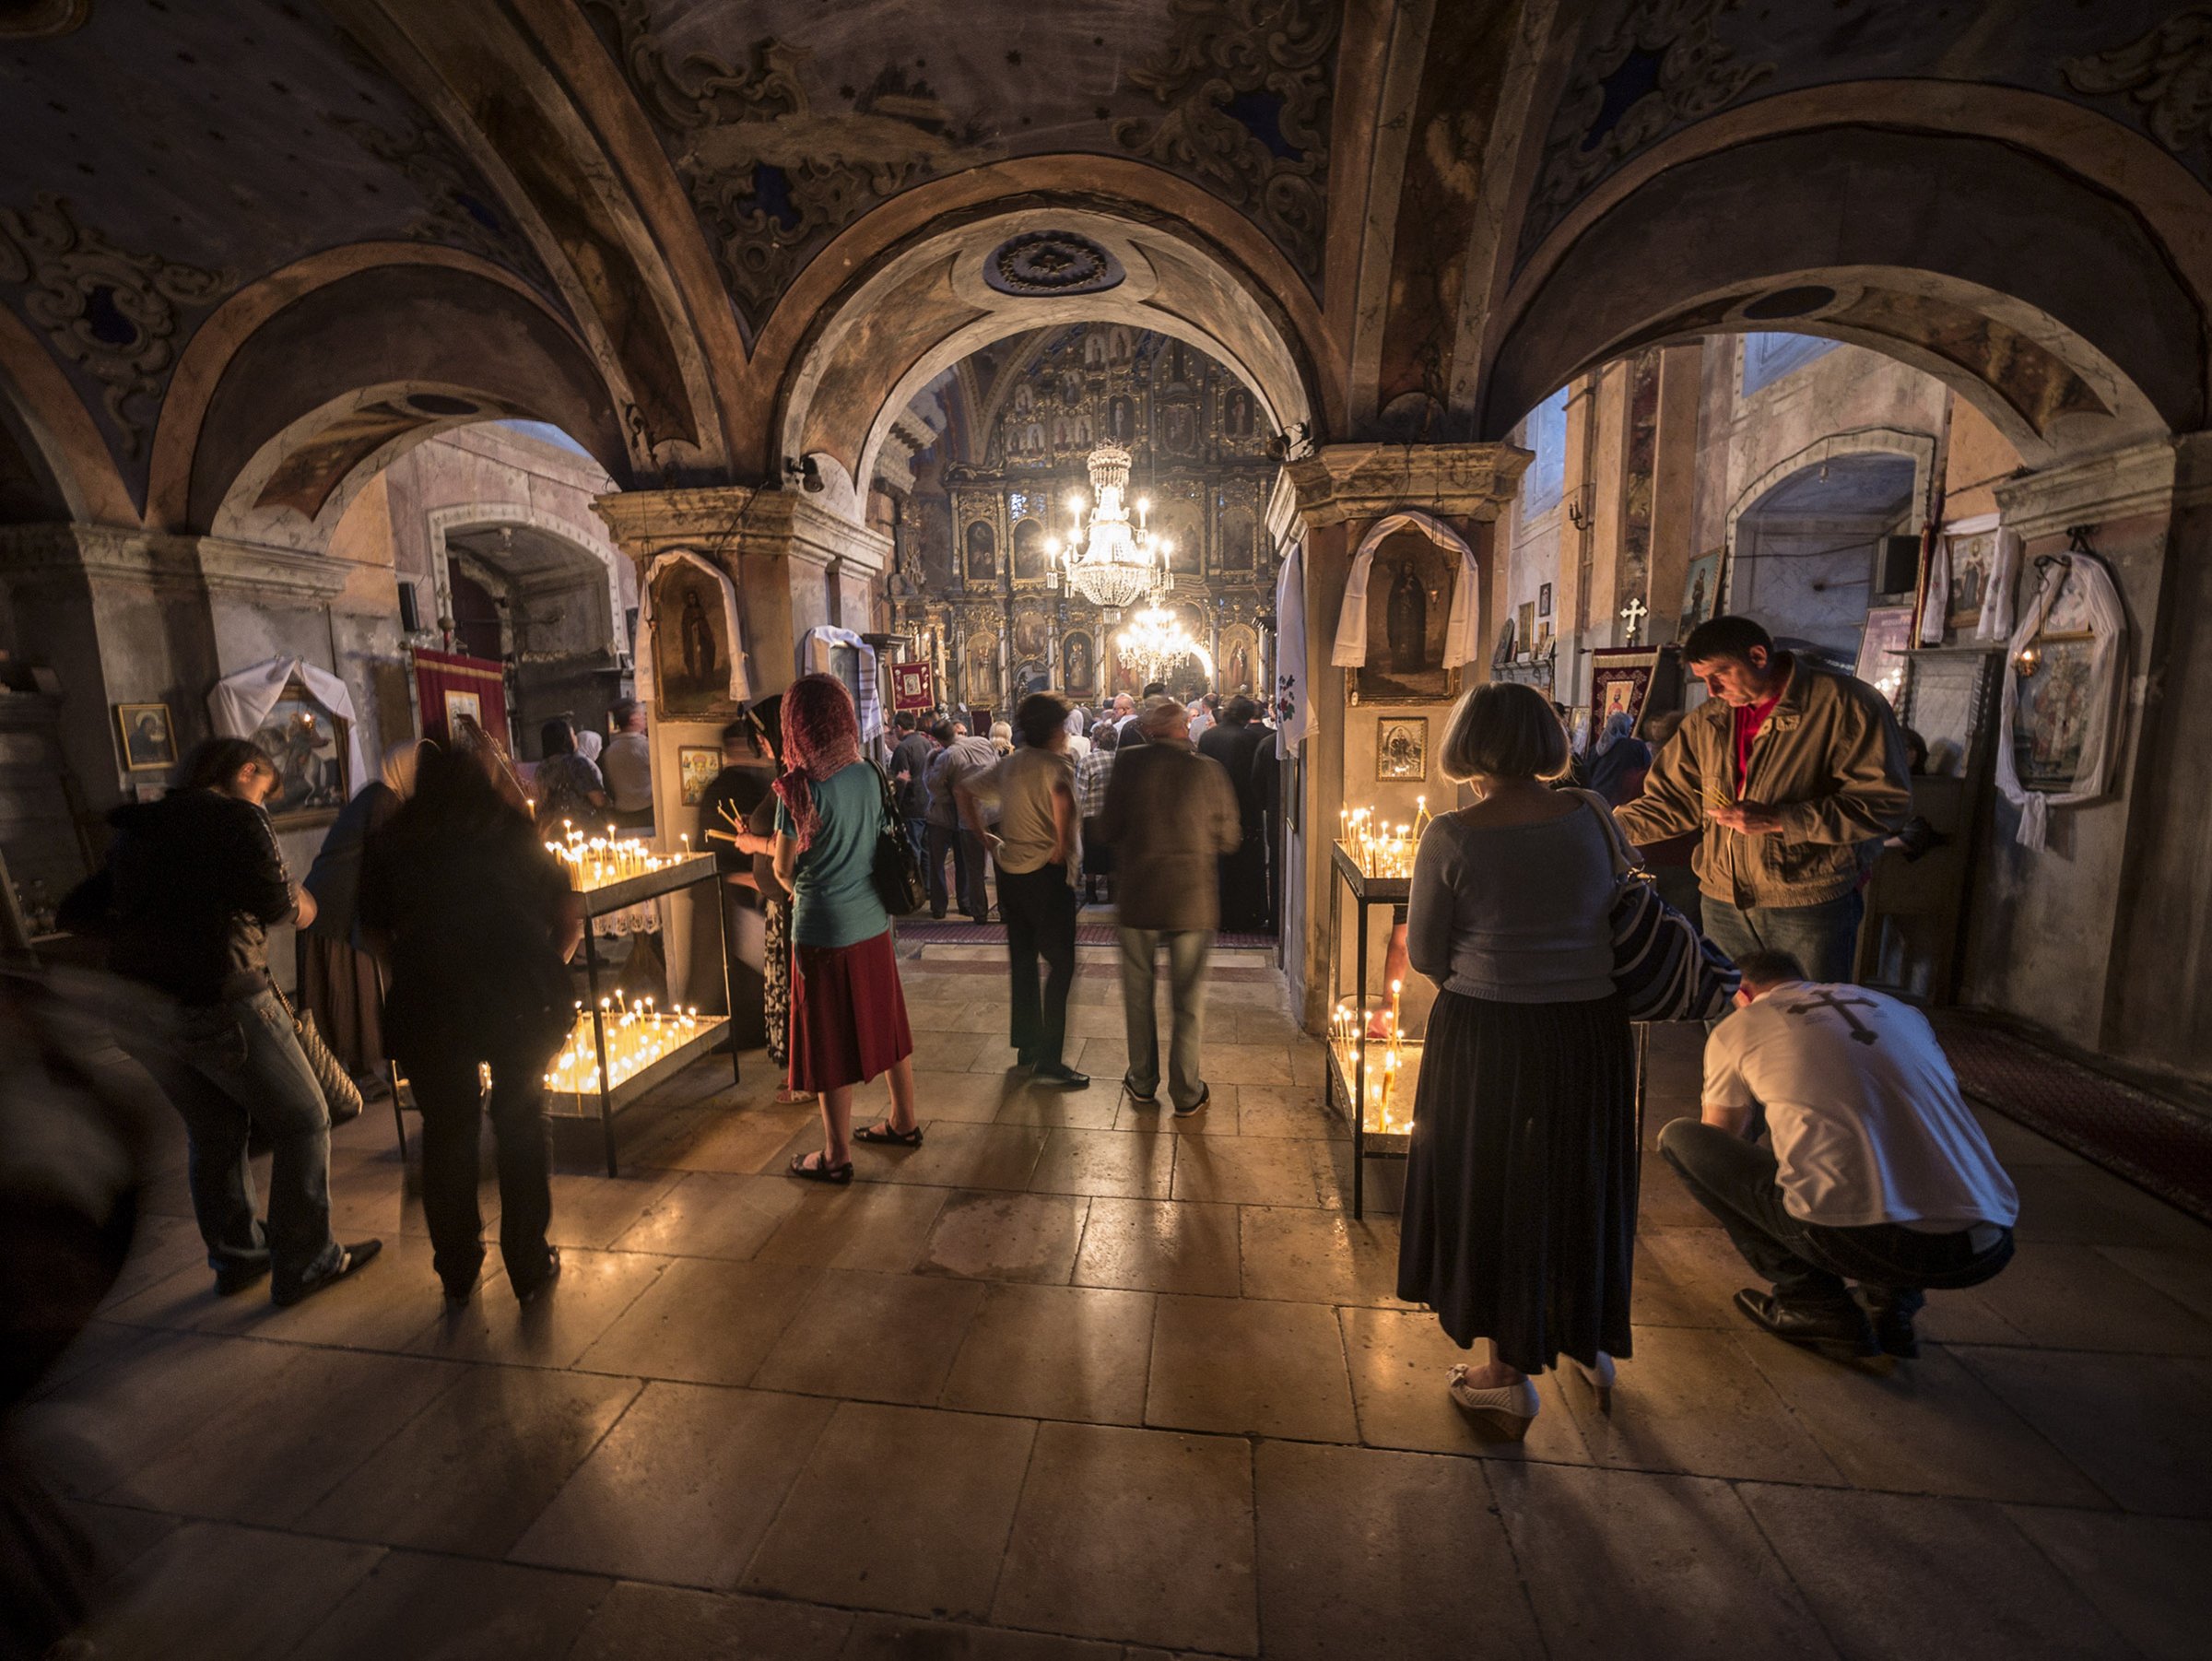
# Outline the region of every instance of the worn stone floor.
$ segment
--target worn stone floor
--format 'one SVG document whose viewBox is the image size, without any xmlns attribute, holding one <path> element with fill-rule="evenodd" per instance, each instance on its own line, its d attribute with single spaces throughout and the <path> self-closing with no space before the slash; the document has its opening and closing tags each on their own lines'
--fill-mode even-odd
<svg viewBox="0 0 2212 1661">
<path fill-rule="evenodd" d="M 706 1063 L 625 1116 L 623 1175 L 596 1173 L 589 1137 L 565 1151 L 554 1207 L 568 1271 L 549 1300 L 521 1312 L 494 1269 L 473 1307 L 446 1318 L 382 1104 L 336 1136 L 333 1188 L 345 1230 L 387 1237 L 380 1263 L 292 1312 L 213 1296 L 176 1171 L 165 1176 L 130 1273 L 22 1431 L 123 1566 L 91 1637 L 102 1656 L 559 1658 L 956 1656 L 1046 1661 L 1184 1654 L 1283 1656 L 2202 1656 L 2212 1611 L 2212 1231 L 2001 1120 L 1991 1127 L 2024 1196 L 2018 1258 L 1987 1288 L 1933 1299 L 1919 1362 L 1857 1371 L 1806 1356 L 1746 1327 L 1728 1302 L 1747 1275 L 1663 1165 L 1646 1164 L 1635 1343 L 1608 1420 L 1579 1382 L 1544 1381 L 1542 1415 L 1524 1445 L 1479 1440 L 1442 1391 L 1453 1350 L 1428 1316 L 1394 1301 L 1394 1218 L 1347 1214 L 1348 1142 L 1319 1104 L 1320 1052 L 1293 1031 L 1272 972 L 1225 964 L 1213 987 L 1205 1061 L 1216 1104 L 1189 1125 L 1120 1101 L 1119 994 L 1105 953 L 1086 953 L 1073 1012 L 1090 1091 L 1036 1091 L 1005 1070 L 1003 974 L 983 952 L 944 948 L 905 965 L 928 1143 L 913 1153 L 865 1149 L 851 1189 L 807 1187 L 776 1173 L 814 1136 L 807 1113 L 775 1109 L 758 1061 L 738 1090 Z M 1671 1031 L 1655 1045 L 1649 1132 L 1694 1103 L 1695 1045 Z"/>
</svg>

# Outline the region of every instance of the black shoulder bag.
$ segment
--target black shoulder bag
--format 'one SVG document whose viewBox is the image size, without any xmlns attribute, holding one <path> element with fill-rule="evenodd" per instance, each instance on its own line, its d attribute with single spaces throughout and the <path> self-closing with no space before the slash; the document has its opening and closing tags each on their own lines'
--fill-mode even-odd
<svg viewBox="0 0 2212 1661">
<path fill-rule="evenodd" d="M 878 897 L 891 916 L 905 916 L 923 907 L 927 896 L 924 874 L 897 807 L 890 782 L 881 767 L 872 761 L 868 764 L 879 781 L 881 807 L 879 830 L 872 867 L 872 883 Z"/>
</svg>

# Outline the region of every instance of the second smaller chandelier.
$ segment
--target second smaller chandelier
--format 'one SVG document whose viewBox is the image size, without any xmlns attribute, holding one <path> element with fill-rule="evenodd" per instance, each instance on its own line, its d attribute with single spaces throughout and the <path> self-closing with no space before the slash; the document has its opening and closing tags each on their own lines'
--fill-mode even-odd
<svg viewBox="0 0 2212 1661">
<path fill-rule="evenodd" d="M 1112 615 L 1165 589 L 1172 545 L 1147 529 L 1148 501 L 1137 501 L 1137 525 L 1132 529 L 1125 495 L 1131 459 L 1129 452 L 1110 442 L 1093 450 L 1088 459 L 1088 470 L 1097 502 L 1085 535 L 1084 512 L 1088 503 L 1079 490 L 1067 499 L 1074 523 L 1069 542 L 1050 541 L 1046 549 L 1054 565 L 1064 570 L 1071 589 Z"/>
</svg>

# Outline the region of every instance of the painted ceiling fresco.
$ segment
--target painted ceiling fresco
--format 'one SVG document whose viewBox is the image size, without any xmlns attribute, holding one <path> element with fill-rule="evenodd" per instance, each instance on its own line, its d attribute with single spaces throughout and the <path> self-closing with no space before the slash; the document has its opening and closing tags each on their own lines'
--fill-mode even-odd
<svg viewBox="0 0 2212 1661">
<path fill-rule="evenodd" d="M 1583 197 L 1634 156 L 1683 128 L 1729 107 L 1815 86 L 1892 78 L 1949 79 L 1998 85 L 2064 98 L 2136 129 L 2175 155 L 2201 179 L 2212 179 L 2212 107 L 2202 91 L 2212 72 L 2212 26 L 2204 8 L 2163 0 L 2087 0 L 2074 6 L 1986 4 L 1986 0 L 1839 0 L 1815 5 L 1753 0 L 1594 0 L 1572 71 L 1549 123 L 1538 181 L 1522 228 L 1518 254 L 1523 262 Z"/>
<path fill-rule="evenodd" d="M 0 41 L 0 98 L 7 141 L 0 146 L 0 295 L 48 340 L 128 468 L 142 468 L 160 394 L 194 326 L 238 288 L 314 251 L 372 239 L 418 240 L 473 250 L 544 285 L 527 244 L 487 186 L 417 104 L 380 73 L 317 6 L 275 2 L 219 6 L 197 0 L 99 0 L 79 28 L 57 36 Z"/>
<path fill-rule="evenodd" d="M 1319 282 L 1339 0 L 1102 0 L 1082 6 L 971 0 L 953 15 L 935 7 L 768 0 L 735 7 L 714 0 L 584 0 L 585 9 L 621 65 L 684 183 L 746 326 L 754 328 L 810 256 L 874 205 L 925 181 L 1006 158 L 1073 151 L 1147 160 L 1196 182 L 1251 217 L 1312 281 Z"/>
</svg>

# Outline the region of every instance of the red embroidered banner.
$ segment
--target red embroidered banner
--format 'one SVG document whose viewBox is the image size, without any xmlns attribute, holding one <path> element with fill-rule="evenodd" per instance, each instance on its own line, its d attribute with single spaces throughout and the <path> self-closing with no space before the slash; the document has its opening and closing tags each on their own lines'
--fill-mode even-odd
<svg viewBox="0 0 2212 1661">
<path fill-rule="evenodd" d="M 894 711 L 920 711 L 931 709 L 935 705 L 933 666 L 924 662 L 895 663 L 891 666 Z"/>
<path fill-rule="evenodd" d="M 502 666 L 496 662 L 453 654 L 417 650 L 412 654 L 423 736 L 443 744 L 450 742 L 453 719 L 464 713 L 475 719 L 498 743 L 502 750 L 512 755 Z"/>
</svg>

